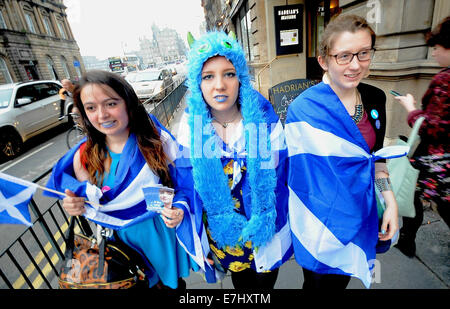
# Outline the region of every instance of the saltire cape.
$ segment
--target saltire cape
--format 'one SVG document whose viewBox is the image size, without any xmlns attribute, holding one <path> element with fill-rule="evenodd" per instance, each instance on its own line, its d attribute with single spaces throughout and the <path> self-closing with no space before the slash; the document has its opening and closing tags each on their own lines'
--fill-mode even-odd
<svg viewBox="0 0 450 309">
<path fill-rule="evenodd" d="M 153 186 L 160 183 L 160 178 L 151 171 L 137 146 L 135 134 L 131 134 L 123 150 L 117 169 L 115 185 L 111 190 L 104 193 L 98 187 L 87 182 L 80 182 L 74 177 L 73 159 L 76 152 L 84 141 L 84 139 L 60 159 L 54 167 L 46 187 L 62 192 L 68 189 L 94 203 L 101 204 L 101 208 L 87 204 L 84 216 L 90 220 L 102 226 L 116 230 L 120 230 L 152 217 L 159 216 L 159 213 L 146 210 L 146 204 L 142 187 Z M 197 262 L 201 259 L 201 251 L 190 245 L 194 243 L 190 225 L 188 200 L 182 189 L 182 178 L 178 177 L 177 158 L 181 153 L 175 138 L 159 122 L 154 116 L 150 115 L 160 134 L 168 160 L 175 162 L 175 167 L 171 164 L 169 168 L 170 175 L 174 184 L 175 194 L 173 201 L 173 206 L 184 210 L 186 220 L 182 221 L 176 228 L 176 236 L 180 245 L 191 250 L 188 254 Z M 49 196 L 59 197 L 50 193 L 45 194 Z M 203 271 L 205 271 L 204 263 L 198 264 L 203 267 Z"/>
<path fill-rule="evenodd" d="M 258 97 L 258 103 L 263 111 L 267 120 L 266 124 L 271 143 L 271 158 L 270 168 L 275 170 L 277 179 L 275 191 L 276 207 L 275 233 L 269 242 L 253 251 L 256 269 L 259 272 L 275 269 L 279 267 L 293 255 L 293 249 L 287 211 L 288 193 L 286 184 L 287 180 L 287 148 L 285 142 L 283 127 L 272 107 L 271 103 L 260 94 L 255 91 L 254 95 Z M 188 252 L 196 251 L 204 260 L 211 252 L 202 218 L 204 209 L 202 199 L 194 187 L 192 172 L 191 154 L 191 137 L 188 120 L 189 116 L 189 109 L 187 108 L 180 122 L 177 136 L 177 140 L 183 148 L 183 156 L 177 162 L 178 177 L 182 179 L 183 192 L 191 191 L 189 195 L 190 217 L 183 220 L 190 220 L 192 232 L 195 236 L 190 247 L 186 248 Z M 223 149 L 221 155 L 245 161 L 248 154 L 245 149 L 245 137 L 242 129 L 233 139 L 235 141 L 234 146 L 241 147 L 228 154 Z M 245 211 L 248 217 L 244 220 L 250 220 L 251 208 L 249 200 L 251 188 L 248 177 L 244 177 L 242 186 Z M 208 273 L 207 281 L 211 283 L 225 275 L 218 269 L 214 269 L 205 261 L 205 267 L 213 270 L 214 274 Z M 215 187 L 215 182 L 211 180 L 211 188 Z M 222 228 L 230 228 L 225 224 Z M 215 179 L 211 174 L 211 179 Z M 217 196 L 218 200 L 222 198 Z"/>
<path fill-rule="evenodd" d="M 331 87 L 322 82 L 305 91 L 291 103 L 288 109 L 285 131 L 289 155 L 289 215 L 296 261 L 303 267 L 318 273 L 347 275 L 359 278 L 367 288 L 370 286 L 378 238 L 378 219 L 374 186 L 375 170 L 375 161 L 407 155 L 408 147 L 392 146 L 383 148 L 372 154 L 360 131 Z"/>
<path fill-rule="evenodd" d="M 81 182 L 75 178 L 73 167 L 73 158 L 80 146 L 86 139 L 82 140 L 59 160 L 53 168 L 52 173 L 46 187 L 63 193 L 65 189 L 70 189 L 78 196 L 85 197 L 89 201 L 101 206 L 86 204 L 86 217 L 96 223 L 108 228 L 119 230 L 151 217 L 158 215 L 158 213 L 147 211 L 146 204 L 142 187 L 150 186 L 161 183 L 159 177 L 153 173 L 147 164 L 137 145 L 136 136 L 131 133 L 123 151 L 117 169 L 115 186 L 103 194 L 101 189 L 87 181 Z M 150 115 L 161 136 L 166 154 L 171 161 L 175 161 L 178 151 L 178 146 L 173 136 L 159 122 L 154 116 Z M 181 204 L 185 204 L 186 200 L 182 192 L 176 191 L 173 202 L 177 208 Z M 169 171 L 172 177 L 176 177 L 176 171 L 173 166 L 169 164 Z M 60 197 L 48 192 L 44 193 L 49 196 Z"/>
</svg>

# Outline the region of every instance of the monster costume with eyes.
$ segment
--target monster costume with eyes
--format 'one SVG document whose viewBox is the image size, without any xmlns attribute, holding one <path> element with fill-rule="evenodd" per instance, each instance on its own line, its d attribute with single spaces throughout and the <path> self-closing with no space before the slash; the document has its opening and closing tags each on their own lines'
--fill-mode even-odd
<svg viewBox="0 0 450 309">
<path fill-rule="evenodd" d="M 191 197 L 191 218 L 196 221 L 195 225 L 199 235 L 205 231 L 201 222 L 205 211 L 209 230 L 218 248 L 241 246 L 251 244 L 255 258 L 255 267 L 258 272 L 270 270 L 278 267 L 292 255 L 292 250 L 287 213 L 288 190 L 286 186 L 287 172 L 287 153 L 282 126 L 270 103 L 252 87 L 244 52 L 234 37 L 221 32 L 209 32 L 199 40 L 188 39 L 190 46 L 187 83 L 189 90 L 187 101 L 188 108 L 180 123 L 177 139 L 184 149 L 190 165 L 194 191 Z M 223 56 L 234 65 L 239 83 L 239 91 L 237 103 L 241 113 L 243 129 L 238 139 L 241 146 L 230 150 L 216 134 L 213 126 L 210 108 L 204 100 L 200 86 L 202 81 L 202 69 L 205 62 L 214 56 Z M 233 175 L 233 183 L 241 181 L 243 204 L 245 215 L 236 211 L 227 175 L 225 175 L 221 160 L 226 156 L 233 159 L 246 169 L 245 176 Z M 208 255 L 209 247 L 203 243 L 204 254 Z M 201 234 L 199 238 L 205 240 Z"/>
</svg>

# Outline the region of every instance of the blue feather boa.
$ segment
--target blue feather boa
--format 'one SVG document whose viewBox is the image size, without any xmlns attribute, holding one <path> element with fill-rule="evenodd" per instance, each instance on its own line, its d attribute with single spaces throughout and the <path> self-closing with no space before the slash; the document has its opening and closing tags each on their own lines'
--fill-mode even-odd
<svg viewBox="0 0 450 309">
<path fill-rule="evenodd" d="M 193 169 L 194 186 L 200 197 L 207 214 L 208 224 L 212 237 L 219 247 L 242 245 L 248 241 L 252 242 L 253 247 L 257 248 L 270 241 L 275 233 L 276 203 L 275 189 L 277 180 L 275 170 L 260 168 L 269 158 L 262 158 L 259 151 L 262 142 L 270 152 L 270 132 L 267 121 L 258 98 L 258 94 L 251 86 L 245 55 L 239 43 L 222 32 L 211 32 L 204 36 L 193 44 L 189 54 L 188 77 L 188 85 L 190 92 L 188 97 L 189 117 L 188 121 L 191 134 L 191 162 Z M 234 210 L 234 204 L 228 184 L 228 179 L 223 170 L 220 156 L 207 157 L 202 153 L 206 142 L 217 137 L 213 129 L 211 114 L 200 90 L 202 65 L 210 58 L 218 55 L 224 56 L 234 65 L 240 83 L 238 99 L 240 103 L 243 120 L 244 128 L 249 124 L 254 124 L 255 130 L 245 132 L 247 154 L 258 154 L 246 158 L 248 180 L 251 190 L 251 212 L 249 220 Z M 200 145 L 196 135 L 195 128 L 202 128 L 203 134 Z M 220 151 L 217 146 L 213 151 Z M 267 140 L 260 141 L 260 137 Z"/>
</svg>

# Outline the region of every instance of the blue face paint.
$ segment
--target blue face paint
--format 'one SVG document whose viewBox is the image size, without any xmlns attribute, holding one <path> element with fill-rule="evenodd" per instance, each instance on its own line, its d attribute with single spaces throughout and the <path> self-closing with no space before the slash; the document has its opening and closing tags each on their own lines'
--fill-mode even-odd
<svg viewBox="0 0 450 309">
<path fill-rule="evenodd" d="M 371 110 L 370 114 L 373 119 L 378 119 L 379 115 L 377 110 L 373 109 L 374 110 Z"/>
<path fill-rule="evenodd" d="M 380 129 L 381 123 L 380 125 L 380 120 L 376 120 L 375 125 L 377 129 Z"/>
</svg>

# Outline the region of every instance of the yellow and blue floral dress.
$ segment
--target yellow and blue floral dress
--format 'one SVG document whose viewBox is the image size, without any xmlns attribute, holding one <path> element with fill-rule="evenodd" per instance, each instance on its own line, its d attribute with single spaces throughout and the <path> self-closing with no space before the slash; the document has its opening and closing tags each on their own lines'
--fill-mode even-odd
<svg viewBox="0 0 450 309">
<path fill-rule="evenodd" d="M 239 245 L 233 247 L 227 246 L 223 249 L 219 249 L 216 244 L 209 231 L 206 212 L 204 212 L 203 218 L 206 228 L 209 242 L 211 250 L 214 254 L 217 260 L 224 269 L 227 269 L 233 272 L 238 272 L 250 268 L 255 269 L 252 245 L 250 241 L 246 242 L 243 248 Z M 243 205 L 242 183 L 246 173 L 246 166 L 241 166 L 241 179 L 233 188 L 233 173 L 234 159 L 222 158 L 223 169 L 228 178 L 228 183 L 231 190 L 231 194 L 233 198 L 235 209 L 235 211 L 245 216 L 245 212 Z"/>
</svg>

